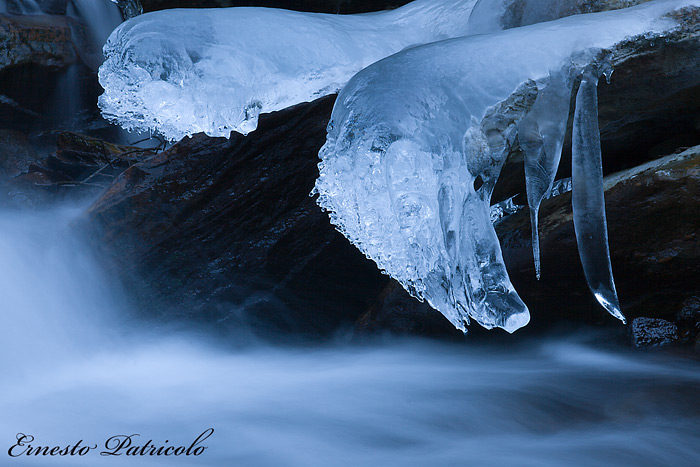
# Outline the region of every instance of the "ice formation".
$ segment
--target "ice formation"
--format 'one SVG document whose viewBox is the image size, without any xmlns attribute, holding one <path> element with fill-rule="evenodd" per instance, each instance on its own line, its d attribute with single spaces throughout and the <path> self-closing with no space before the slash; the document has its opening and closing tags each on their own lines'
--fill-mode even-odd
<svg viewBox="0 0 700 467">
<path fill-rule="evenodd" d="M 472 34 L 482 34 L 549 21 L 577 14 L 597 12 L 625 8 L 650 1 L 651 0 L 479 0 L 474 7 L 470 19 L 469 29 Z"/>
<path fill-rule="evenodd" d="M 122 12 L 124 19 L 129 19 L 139 15 L 143 13 L 143 8 L 139 0 L 110 0 L 114 3 L 117 4 Z"/>
<path fill-rule="evenodd" d="M 501 327 L 511 333 L 529 322 L 529 312 L 509 281 L 489 212 L 491 194 L 510 147 L 517 139 L 526 156 L 526 186 L 535 224 L 539 203 L 552 186 L 564 139 L 570 98 L 578 82 L 573 137 L 573 209 L 578 245 L 587 281 L 597 300 L 613 315 L 623 320 L 612 277 L 605 220 L 597 113 L 596 86 L 600 75 L 608 71 L 609 51 L 626 38 L 642 34 L 648 37 L 661 36 L 678 25 L 668 13 L 683 7 L 700 4 L 699 0 L 663 0 L 621 10 L 575 16 L 495 33 L 448 40 L 409 49 L 375 63 L 353 77 L 338 97 L 328 128 L 327 141 L 320 153 L 319 176 L 315 188 L 320 206 L 329 212 L 332 223 L 368 257 L 415 296 L 426 300 L 463 331 L 470 317 L 486 328 Z"/>
<path fill-rule="evenodd" d="M 418 0 L 396 10 L 358 15 L 338 15 L 305 13 L 267 8 L 187 9 L 165 10 L 136 16 L 115 30 L 104 47 L 106 59 L 98 75 L 105 92 L 98 101 L 104 115 L 128 129 L 157 131 L 170 140 L 200 132 L 213 136 L 229 136 L 232 130 L 245 134 L 255 129 L 259 113 L 273 111 L 336 92 L 356 73 L 371 63 L 413 45 L 465 35 L 469 16 L 476 0 Z"/>
</svg>

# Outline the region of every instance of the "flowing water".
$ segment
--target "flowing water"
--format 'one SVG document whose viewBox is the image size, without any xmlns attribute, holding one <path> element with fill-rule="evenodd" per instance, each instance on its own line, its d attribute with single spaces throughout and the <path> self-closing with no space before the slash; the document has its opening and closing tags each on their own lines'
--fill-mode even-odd
<svg viewBox="0 0 700 467">
<path fill-rule="evenodd" d="M 680 354 L 635 352 L 606 342 L 606 335 L 591 333 L 495 344 L 450 344 L 409 339 L 289 348 L 258 344 L 234 346 L 206 334 L 176 332 L 132 316 L 118 286 L 90 250 L 81 232 L 71 225 L 83 210 L 74 206 L 33 213 L 0 212 L 0 414 L 1 465 L 128 466 L 425 466 L 700 465 L 700 362 Z M 132 435 L 132 446 L 189 446 L 211 427 L 215 431 L 184 456 L 174 457 L 139 455 L 101 456 L 126 438 L 109 438 Z M 19 433 L 34 437 L 31 446 L 97 446 L 81 456 L 22 455 L 27 446 L 13 448 Z M 207 447 L 194 456 L 194 449 Z"/>
</svg>

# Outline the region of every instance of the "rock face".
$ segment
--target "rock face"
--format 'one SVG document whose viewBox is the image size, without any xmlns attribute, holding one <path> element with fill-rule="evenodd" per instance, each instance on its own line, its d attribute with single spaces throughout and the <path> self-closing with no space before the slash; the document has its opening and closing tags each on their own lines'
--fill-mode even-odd
<svg viewBox="0 0 700 467">
<path fill-rule="evenodd" d="M 78 58 L 72 41 L 70 19 L 64 16 L 49 16 L 43 15 L 15 16 L 11 17 L 0 15 L 0 66 L 0 72 L 9 67 L 32 64 L 47 67 L 64 68 L 77 62 Z"/>
<path fill-rule="evenodd" d="M 644 347 L 659 347 L 673 345 L 678 339 L 678 330 L 675 324 L 665 320 L 640 317 L 642 318 L 635 318 L 630 326 L 630 333 L 632 345 L 639 348 Z"/>
<path fill-rule="evenodd" d="M 96 48 L 90 41 L 86 27 L 74 19 L 66 16 L 52 15 L 42 15 L 8 16 L 0 14 L 0 128 L 10 128 L 28 131 L 40 128 L 44 130 L 57 127 L 66 128 L 68 119 L 80 110 L 92 109 L 100 91 L 95 73 L 84 64 L 95 60 Z"/>
<path fill-rule="evenodd" d="M 97 191 L 106 189 L 119 174 L 138 160 L 153 155 L 151 151 L 138 148 L 111 144 L 99 139 L 75 133 L 65 132 L 58 135 L 55 151 L 47 156 L 40 156 L 22 132 L 8 130 L 0 130 L 0 203 L 5 204 L 36 205 L 69 197 L 73 198 L 91 196 Z"/>
<path fill-rule="evenodd" d="M 28 171 L 31 164 L 40 161 L 39 156 L 29 142 L 25 134 L 15 130 L 6 130 L 0 129 L 0 184 L 10 179 Z"/>
<path fill-rule="evenodd" d="M 675 320 L 678 326 L 681 339 L 688 342 L 692 342 L 696 339 L 700 338 L 700 297 L 695 296 L 688 299 L 684 302 L 681 309 L 678 313 Z"/>
<path fill-rule="evenodd" d="M 646 2 L 651 0 L 599 0 L 565 1 L 554 0 L 535 2 L 528 0 L 511 0 L 506 3 L 506 7 L 500 21 L 503 28 L 508 29 L 532 24 L 536 21 L 548 21 L 567 16 L 626 8 Z"/>
<path fill-rule="evenodd" d="M 245 137 L 234 134 L 230 140 L 199 135 L 185 139 L 170 149 L 128 169 L 90 209 L 89 216 L 99 228 L 98 242 L 106 247 L 127 285 L 145 303 L 164 303 L 160 311 L 166 316 L 185 315 L 204 320 L 236 324 L 241 320 L 269 335 L 275 331 L 314 335 L 329 334 L 344 323 L 351 324 L 377 295 L 388 280 L 334 229 L 309 195 L 317 174 L 318 151 L 325 140 L 325 130 L 334 99 L 329 97 L 261 117 L 259 129 Z"/>
</svg>

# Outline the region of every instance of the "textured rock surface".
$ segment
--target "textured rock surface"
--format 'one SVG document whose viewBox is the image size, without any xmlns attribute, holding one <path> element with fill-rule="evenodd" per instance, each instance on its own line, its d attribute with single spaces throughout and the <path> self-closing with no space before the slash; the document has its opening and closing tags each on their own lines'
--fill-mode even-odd
<svg viewBox="0 0 700 467">
<path fill-rule="evenodd" d="M 78 58 L 72 41 L 70 19 L 64 16 L 33 15 L 29 16 L 8 16 L 0 15 L 0 72 L 9 67 L 31 64 L 49 67 L 64 68 L 77 62 Z"/>
<path fill-rule="evenodd" d="M 334 97 L 327 98 L 261 117 L 259 129 L 245 137 L 236 134 L 229 140 L 198 135 L 185 139 L 167 151 L 129 168 L 90 210 L 90 217 L 100 228 L 98 242 L 106 247 L 130 289 L 146 303 L 165 303 L 162 312 L 167 315 L 184 315 L 225 323 L 241 319 L 255 327 L 309 334 L 327 334 L 344 323 L 350 325 L 389 280 L 332 228 L 309 195 L 317 174 L 317 153 L 325 138 L 325 130 Z"/>
<path fill-rule="evenodd" d="M 27 139 L 25 134 L 15 130 L 6 130 L 0 129 L 0 184 L 8 179 L 27 172 L 31 164 L 41 159 Z"/>
<path fill-rule="evenodd" d="M 67 196 L 73 197 L 94 196 L 95 192 L 107 188 L 121 172 L 140 159 L 154 154 L 150 151 L 138 148 L 111 144 L 99 139 L 75 133 L 65 132 L 58 135 L 55 151 L 47 156 L 40 156 L 21 132 L 0 129 L 0 203 L 34 205 L 49 201 L 57 201 Z"/>
<path fill-rule="evenodd" d="M 94 63 L 99 53 L 96 45 L 92 44 L 88 29 L 73 18 L 56 15 L 42 15 L 8 16 L 0 14 L 0 127 L 26 130 L 66 128 L 70 125 L 68 121 L 80 110 L 98 115 L 93 109 L 98 95 L 102 92 L 95 75 L 84 63 Z"/>
<path fill-rule="evenodd" d="M 678 326 L 680 337 L 685 341 L 693 342 L 696 338 L 700 338 L 700 297 L 695 296 L 685 300 L 680 311 L 678 313 L 675 320 Z"/>
<path fill-rule="evenodd" d="M 678 331 L 677 326 L 673 323 L 665 320 L 640 317 L 633 320 L 630 326 L 630 335 L 632 345 L 639 348 L 646 347 L 659 347 L 673 345 L 678 339 Z"/>
</svg>

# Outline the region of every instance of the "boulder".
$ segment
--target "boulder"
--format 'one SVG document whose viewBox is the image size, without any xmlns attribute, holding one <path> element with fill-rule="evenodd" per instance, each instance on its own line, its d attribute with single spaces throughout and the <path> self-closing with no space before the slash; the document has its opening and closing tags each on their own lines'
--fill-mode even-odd
<svg viewBox="0 0 700 467">
<path fill-rule="evenodd" d="M 638 348 L 653 347 L 662 347 L 671 345 L 677 342 L 678 338 L 678 331 L 677 326 L 673 323 L 665 320 L 640 317 L 633 320 L 630 326 L 630 336 L 632 345 Z"/>
<path fill-rule="evenodd" d="M 0 15 L 0 43 L 4 44 L 0 48 L 0 72 L 4 72 L 6 68 L 15 67 L 23 65 L 35 65 L 56 68 L 66 68 L 79 60 L 71 38 L 71 19 L 64 16 L 43 15 L 10 16 Z"/>
<path fill-rule="evenodd" d="M 681 310 L 677 313 L 675 321 L 678 325 L 680 337 L 685 341 L 693 341 L 696 337 L 700 337 L 700 296 L 695 296 L 689 298 L 683 302 Z"/>
<path fill-rule="evenodd" d="M 89 74 L 82 65 L 74 41 L 74 32 L 81 29 L 76 21 L 65 16 L 43 15 L 7 16 L 0 14 L 0 127 L 12 128 L 28 131 L 36 128 L 37 124 L 44 124 L 52 118 L 50 114 L 56 107 L 60 111 L 76 105 L 77 95 L 63 96 L 65 102 L 58 102 L 59 94 L 90 81 Z M 96 85 L 96 77 L 92 76 L 95 86 L 90 86 L 91 91 Z"/>
<path fill-rule="evenodd" d="M 97 226 L 96 241 L 109 257 L 127 286 L 152 315 L 193 317 L 198 320 L 238 326 L 242 323 L 269 336 L 278 334 L 320 336 L 328 335 L 344 324 L 350 326 L 376 297 L 388 280 L 334 229 L 309 195 L 317 175 L 318 152 L 325 139 L 325 130 L 335 97 L 331 96 L 260 117 L 259 129 L 245 137 L 234 133 L 230 139 L 208 137 L 200 134 L 183 140 L 168 150 L 128 168 L 89 210 L 89 218 Z"/>
</svg>

